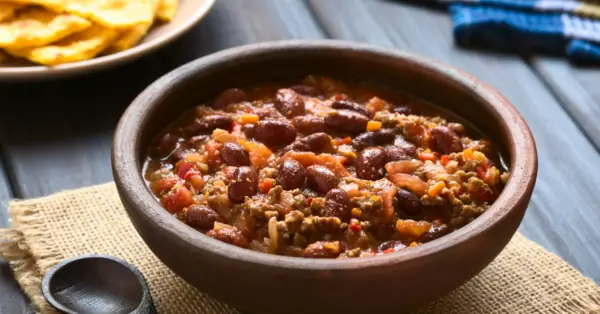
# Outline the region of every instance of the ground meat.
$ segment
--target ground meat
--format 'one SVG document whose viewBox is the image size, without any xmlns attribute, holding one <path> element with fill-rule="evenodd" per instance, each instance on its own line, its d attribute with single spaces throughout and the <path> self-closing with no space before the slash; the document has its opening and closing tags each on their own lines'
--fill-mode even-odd
<svg viewBox="0 0 600 314">
<path fill-rule="evenodd" d="M 248 241 L 243 235 L 241 231 L 236 228 L 222 228 L 220 229 L 212 229 L 206 233 L 209 237 L 240 247 L 244 248 L 248 246 Z"/>
</svg>

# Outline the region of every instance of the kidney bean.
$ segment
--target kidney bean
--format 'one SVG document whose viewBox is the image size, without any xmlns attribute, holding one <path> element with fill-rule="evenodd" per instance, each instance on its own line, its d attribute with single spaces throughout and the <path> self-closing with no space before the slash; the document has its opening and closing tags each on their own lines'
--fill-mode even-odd
<svg viewBox="0 0 600 314">
<path fill-rule="evenodd" d="M 233 119 L 227 116 L 217 115 L 210 115 L 212 116 L 207 116 L 197 119 L 192 123 L 184 127 L 184 131 L 188 136 L 192 136 L 197 135 L 201 133 L 209 133 L 218 128 L 230 131 L 233 126 Z"/>
<path fill-rule="evenodd" d="M 358 113 L 368 117 L 372 117 L 371 113 L 363 106 L 359 104 L 349 100 L 336 100 L 331 105 L 333 109 L 345 109 L 357 112 Z"/>
<path fill-rule="evenodd" d="M 298 84 L 300 85 L 294 85 L 290 87 L 290 89 L 298 93 L 303 95 L 314 96 L 318 96 L 322 94 L 320 90 L 315 87 L 308 85 Z"/>
<path fill-rule="evenodd" d="M 221 157 L 224 162 L 228 165 L 233 166 L 246 166 L 250 164 L 250 160 L 248 154 L 240 144 L 232 142 L 228 142 L 223 145 L 221 149 Z"/>
<path fill-rule="evenodd" d="M 343 109 L 341 110 L 335 110 L 329 113 L 325 118 L 325 122 L 326 126 L 339 131 L 343 131 L 357 134 L 363 132 L 366 128 L 369 118 L 361 114 L 350 110 Z"/>
<path fill-rule="evenodd" d="M 297 161 L 292 159 L 288 159 L 278 166 L 278 173 L 277 180 L 280 185 L 286 190 L 290 190 L 302 187 L 306 178 L 306 169 Z"/>
<path fill-rule="evenodd" d="M 463 148 L 459 138 L 455 132 L 449 128 L 444 126 L 438 126 L 431 129 L 431 134 L 435 142 L 435 147 L 437 151 L 443 154 L 449 154 L 455 152 L 460 152 Z"/>
<path fill-rule="evenodd" d="M 310 149 L 307 144 L 304 143 L 299 141 L 296 141 L 283 148 L 280 152 L 280 155 L 284 155 L 286 153 L 290 151 L 302 152 L 306 152 L 310 151 Z"/>
<path fill-rule="evenodd" d="M 299 132 L 305 134 L 309 134 L 321 132 L 325 132 L 326 126 L 325 121 L 323 117 L 319 117 L 310 115 L 308 116 L 299 116 L 292 119 L 292 123 Z"/>
<path fill-rule="evenodd" d="M 229 244 L 244 248 L 248 247 L 248 241 L 239 229 L 234 227 L 230 228 L 212 229 L 205 234 L 210 237 Z"/>
<path fill-rule="evenodd" d="M 362 179 L 371 180 L 376 180 L 382 178 L 385 174 L 385 169 L 384 167 L 387 160 L 385 152 L 382 148 L 378 147 L 369 147 L 360 152 L 356 160 L 355 164 L 357 176 Z"/>
<path fill-rule="evenodd" d="M 448 234 L 452 231 L 450 227 L 446 224 L 433 224 L 431 228 L 426 233 L 419 237 L 418 241 L 421 242 L 428 242 L 436 239 Z"/>
<path fill-rule="evenodd" d="M 248 138 L 252 138 L 254 137 L 255 125 L 253 124 L 244 124 L 242 127 L 242 131 L 246 136 Z"/>
<path fill-rule="evenodd" d="M 385 148 L 386 157 L 388 162 L 398 161 L 405 160 L 410 160 L 412 157 L 403 149 L 399 147 L 395 146 L 389 146 Z"/>
<path fill-rule="evenodd" d="M 320 216 L 325 217 L 338 217 L 341 221 L 346 222 L 350 221 L 351 215 L 351 211 L 353 207 L 353 204 L 347 192 L 343 190 L 338 188 L 334 188 L 329 191 L 326 195 L 326 199 L 325 204 L 321 211 Z"/>
<path fill-rule="evenodd" d="M 221 110 L 225 109 L 229 104 L 233 104 L 242 102 L 247 100 L 247 96 L 245 92 L 239 89 L 235 88 L 231 88 L 224 91 L 216 97 L 213 103 L 213 108 Z"/>
<path fill-rule="evenodd" d="M 412 110 L 409 107 L 405 106 L 398 106 L 393 109 L 394 114 L 395 113 L 404 114 L 404 115 L 408 115 L 412 114 Z"/>
<path fill-rule="evenodd" d="M 389 129 L 383 129 L 373 132 L 368 132 L 362 133 L 353 139 L 353 145 L 357 150 L 361 150 L 367 147 L 382 145 L 394 141 L 394 132 Z"/>
<path fill-rule="evenodd" d="M 337 257 L 341 253 L 341 249 L 339 241 L 332 242 L 324 241 L 318 241 L 308 245 L 304 251 L 304 257 L 313 258 L 333 258 Z"/>
<path fill-rule="evenodd" d="M 333 149 L 332 139 L 328 134 L 324 133 L 315 133 L 301 139 L 300 142 L 304 144 L 308 147 L 308 150 L 313 152 L 317 154 L 325 152 L 332 152 L 334 148 Z"/>
<path fill-rule="evenodd" d="M 207 142 L 210 138 L 210 136 L 208 135 L 198 135 L 191 137 L 188 141 L 188 143 L 196 147 L 198 147 L 198 145 L 201 145 Z"/>
<path fill-rule="evenodd" d="M 186 213 L 186 220 L 187 224 L 193 227 L 201 229 L 212 229 L 215 221 L 223 222 L 223 218 L 215 211 L 209 207 L 201 205 L 193 205 L 188 207 Z"/>
<path fill-rule="evenodd" d="M 294 91 L 290 89 L 281 89 L 277 91 L 275 105 L 278 111 L 282 113 L 285 116 L 289 118 L 300 115 L 304 114 L 305 110 L 305 106 L 304 102 L 300 96 Z"/>
<path fill-rule="evenodd" d="M 307 181 L 309 185 L 313 189 L 318 192 L 324 194 L 337 186 L 339 182 L 339 180 L 331 170 L 324 166 L 320 165 L 312 165 L 307 168 Z"/>
<path fill-rule="evenodd" d="M 193 152 L 194 151 L 188 148 L 182 148 L 180 147 L 173 151 L 170 156 L 170 159 L 175 162 L 185 159 L 187 155 Z"/>
<path fill-rule="evenodd" d="M 258 181 L 258 177 L 256 171 L 252 168 L 247 166 L 238 167 L 234 172 L 233 176 L 228 189 L 228 196 L 231 201 L 236 203 L 240 203 L 244 202 L 246 196 L 250 197 L 256 193 L 257 189 Z"/>
<path fill-rule="evenodd" d="M 409 214 L 414 214 L 418 213 L 422 210 L 423 206 L 418 196 L 412 192 L 405 189 L 399 188 L 396 194 L 396 210 L 402 210 Z"/>
<path fill-rule="evenodd" d="M 269 106 L 266 105 L 265 107 L 259 108 L 254 109 L 253 113 L 257 115 L 262 119 L 270 119 L 268 118 L 276 119 L 284 117 L 271 105 Z"/>
<path fill-rule="evenodd" d="M 179 137 L 170 133 L 166 133 L 160 137 L 155 148 L 155 152 L 158 156 L 163 157 L 165 157 L 172 153 L 175 149 L 179 140 Z"/>
<path fill-rule="evenodd" d="M 378 252 L 382 252 L 386 251 L 392 248 L 394 252 L 399 251 L 405 248 L 407 246 L 400 241 L 396 240 L 390 240 L 392 241 L 387 241 L 380 244 L 377 249 Z"/>
<path fill-rule="evenodd" d="M 395 139 L 394 140 L 394 146 L 401 148 L 408 156 L 416 156 L 416 146 L 412 143 L 408 141 L 401 135 L 397 135 Z"/>
<path fill-rule="evenodd" d="M 279 120 L 260 120 L 256 126 L 253 133 L 254 138 L 268 146 L 277 146 L 289 144 L 295 140 L 297 133 L 293 126 L 287 121 Z"/>
</svg>

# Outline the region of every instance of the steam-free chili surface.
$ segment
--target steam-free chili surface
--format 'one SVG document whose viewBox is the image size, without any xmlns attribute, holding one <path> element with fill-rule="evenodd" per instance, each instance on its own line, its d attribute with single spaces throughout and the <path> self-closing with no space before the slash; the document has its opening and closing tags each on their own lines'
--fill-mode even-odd
<svg viewBox="0 0 600 314">
<path fill-rule="evenodd" d="M 432 112 L 431 107 L 401 94 L 338 81 L 325 77 L 309 76 L 297 84 L 273 84 L 243 89 L 232 88 L 224 91 L 211 102 L 195 108 L 157 138 L 150 149 L 145 174 L 150 188 L 165 208 L 183 222 L 211 237 L 230 244 L 266 253 L 313 258 L 349 258 L 389 253 L 413 247 L 445 235 L 465 225 L 484 212 L 497 197 L 507 178 L 489 141 L 470 138 L 461 124 L 447 120 Z"/>
</svg>

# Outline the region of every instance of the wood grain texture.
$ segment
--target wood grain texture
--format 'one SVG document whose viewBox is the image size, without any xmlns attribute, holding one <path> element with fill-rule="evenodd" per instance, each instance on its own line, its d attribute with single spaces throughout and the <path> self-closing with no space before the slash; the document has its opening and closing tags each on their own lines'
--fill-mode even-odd
<svg viewBox="0 0 600 314">
<path fill-rule="evenodd" d="M 600 88 L 598 88 L 600 80 L 600 68 L 596 67 L 589 67 L 585 68 L 574 66 L 564 59 L 544 58 L 536 58 L 531 61 L 531 65 L 537 70 L 540 76 L 554 92 L 566 111 L 572 116 L 588 136 L 588 137 L 600 151 L 600 123 L 598 123 L 600 116 Z"/>
<path fill-rule="evenodd" d="M 4 171 L 3 166 L 0 160 L 0 228 L 8 227 L 8 203 L 11 197 L 10 187 L 9 182 Z"/>
<path fill-rule="evenodd" d="M 0 108 L 1 141 L 4 145 L 6 168 L 16 184 L 14 188 L 15 196 L 21 198 L 29 198 L 48 194 L 63 190 L 110 181 L 112 177 L 110 167 L 110 157 L 111 141 L 113 130 L 122 112 L 134 97 L 154 79 L 163 73 L 153 57 L 142 59 L 124 67 L 91 76 L 53 82 L 1 85 L 0 91 L 4 99 Z"/>
<path fill-rule="evenodd" d="M 33 314 L 34 312 L 32 307 L 29 301 L 13 278 L 13 274 L 8 264 L 4 261 L 0 260 L 0 313 L 13 314 Z"/>
<path fill-rule="evenodd" d="M 527 213 L 521 227 L 523 233 L 546 248 L 558 254 L 586 275 L 600 283 L 600 245 L 600 230 L 596 227 L 600 214 L 596 209 L 600 201 L 600 194 L 595 191 L 600 183 L 600 156 L 575 123 L 564 111 L 532 70 L 519 58 L 495 54 L 462 50 L 454 46 L 451 31 L 451 21 L 445 13 L 421 8 L 397 2 L 388 1 L 332 0 L 325 1 L 309 0 L 311 7 L 329 35 L 336 38 L 366 42 L 406 49 L 447 62 L 479 77 L 499 90 L 518 108 L 527 121 L 534 134 L 538 146 L 539 162 L 539 172 L 537 185 Z"/>
<path fill-rule="evenodd" d="M 307 5 L 301 0 L 218 0 L 210 14 L 193 30 L 161 52 L 160 56 L 164 63 L 172 68 L 192 60 L 219 50 L 241 45 L 259 42 L 287 39 L 320 38 L 324 36 L 323 32 L 315 22 Z"/>
</svg>

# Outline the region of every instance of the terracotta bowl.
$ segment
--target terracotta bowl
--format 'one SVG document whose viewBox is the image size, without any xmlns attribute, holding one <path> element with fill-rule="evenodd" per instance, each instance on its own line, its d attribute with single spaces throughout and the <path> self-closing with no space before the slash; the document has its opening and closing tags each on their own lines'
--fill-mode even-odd
<svg viewBox="0 0 600 314">
<path fill-rule="evenodd" d="M 112 158 L 114 175 L 120 196 L 133 224 L 150 249 L 173 271 L 201 291 L 240 309 L 255 313 L 397 313 L 409 310 L 449 293 L 484 269 L 502 250 L 518 228 L 530 199 L 536 179 L 537 163 L 536 147 L 528 126 L 516 109 L 499 93 L 473 76 L 437 61 L 401 51 L 354 43 L 335 41 L 288 41 L 249 45 L 223 51 L 191 62 L 160 78 L 137 97 L 121 118 L 114 137 Z M 511 172 L 510 179 L 497 201 L 482 215 L 466 226 L 444 237 L 411 249 L 376 257 L 340 260 L 322 260 L 275 256 L 243 249 L 214 240 L 178 221 L 164 210 L 145 185 L 141 174 L 145 153 L 152 138 L 184 111 L 210 98 L 223 89 L 270 80 L 300 77 L 307 74 L 318 74 L 344 78 L 360 78 L 379 84 L 394 87 L 446 108 L 473 123 L 495 141 L 506 158 Z"/>
</svg>

